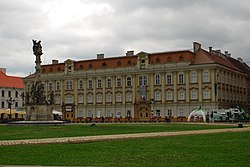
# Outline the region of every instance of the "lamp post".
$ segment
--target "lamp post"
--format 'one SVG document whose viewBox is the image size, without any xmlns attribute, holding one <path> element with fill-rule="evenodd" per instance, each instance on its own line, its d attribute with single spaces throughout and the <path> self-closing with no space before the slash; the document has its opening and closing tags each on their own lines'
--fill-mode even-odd
<svg viewBox="0 0 250 167">
<path fill-rule="evenodd" d="M 151 122 L 153 122 L 154 117 L 153 113 L 154 115 L 154 100 L 153 97 L 150 101 L 151 107 Z"/>
<path fill-rule="evenodd" d="M 11 96 L 9 100 L 8 98 L 6 101 L 8 105 L 8 107 L 10 110 L 9 120 L 10 118 L 11 120 L 11 107 L 15 101 L 16 100 L 11 99 L 13 98 Z"/>
</svg>

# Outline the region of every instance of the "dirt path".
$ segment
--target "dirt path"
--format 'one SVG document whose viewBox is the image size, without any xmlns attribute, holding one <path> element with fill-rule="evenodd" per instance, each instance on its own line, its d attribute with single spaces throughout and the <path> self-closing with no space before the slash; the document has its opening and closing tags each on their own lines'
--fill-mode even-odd
<svg viewBox="0 0 250 167">
<path fill-rule="evenodd" d="M 249 131 L 250 133 L 250 127 L 246 127 L 242 128 L 237 128 L 219 129 L 199 130 L 184 131 L 172 132 L 162 132 L 144 133 L 128 134 L 108 135 L 93 136 L 75 137 L 69 137 L 55 138 L 39 139 L 35 139 L 15 140 L 4 140 L 0 141 L 0 146 L 15 145 L 37 144 L 44 144 L 73 143 L 77 143 L 92 142 L 110 140 L 120 140 L 136 138 L 145 138 L 158 137 L 173 136 L 182 135 L 203 134 L 219 133 L 230 132 L 244 132 Z"/>
</svg>

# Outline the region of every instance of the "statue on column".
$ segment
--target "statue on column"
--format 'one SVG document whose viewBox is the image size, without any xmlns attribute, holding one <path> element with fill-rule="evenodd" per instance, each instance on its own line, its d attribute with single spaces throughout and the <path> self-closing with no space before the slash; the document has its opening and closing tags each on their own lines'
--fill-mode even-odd
<svg viewBox="0 0 250 167">
<path fill-rule="evenodd" d="M 43 54 L 42 51 L 41 41 L 32 40 L 33 42 L 33 53 L 36 57 L 36 62 L 35 60 L 36 66 L 36 73 L 38 76 L 39 77 L 41 70 L 41 55 Z"/>
</svg>

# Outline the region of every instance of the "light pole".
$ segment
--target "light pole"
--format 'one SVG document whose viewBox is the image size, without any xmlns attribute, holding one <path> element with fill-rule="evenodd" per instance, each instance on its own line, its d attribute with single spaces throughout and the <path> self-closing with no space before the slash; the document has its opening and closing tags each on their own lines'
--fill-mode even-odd
<svg viewBox="0 0 250 167">
<path fill-rule="evenodd" d="M 9 118 L 11 121 L 11 107 L 15 101 L 16 100 L 11 99 L 13 98 L 11 96 L 9 100 L 8 98 L 6 101 L 8 105 L 9 110 L 10 108 L 10 113 Z"/>
<path fill-rule="evenodd" d="M 153 122 L 154 117 L 153 113 L 154 115 L 154 100 L 153 97 L 150 101 L 151 107 L 151 122 Z"/>
</svg>

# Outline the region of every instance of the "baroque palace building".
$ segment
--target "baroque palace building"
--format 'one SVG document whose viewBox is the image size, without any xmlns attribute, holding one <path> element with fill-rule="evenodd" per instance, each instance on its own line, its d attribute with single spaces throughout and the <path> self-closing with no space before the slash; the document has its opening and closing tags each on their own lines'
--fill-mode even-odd
<svg viewBox="0 0 250 167">
<path fill-rule="evenodd" d="M 250 68 L 240 59 L 233 59 L 228 52 L 222 53 L 218 50 L 214 50 L 210 46 L 208 51 L 201 48 L 201 44 L 194 42 L 192 51 L 188 50 L 152 53 L 141 52 L 135 55 L 133 51 L 128 51 L 125 56 L 114 57 L 110 58 L 104 58 L 104 54 L 98 54 L 96 59 L 90 60 L 76 61 L 68 59 L 64 63 L 60 63 L 56 60 L 52 60 L 52 64 L 40 66 L 42 67 L 41 79 L 45 87 L 47 98 L 53 90 L 55 99 L 55 110 L 62 111 L 63 115 L 63 119 L 74 121 L 100 120 L 111 121 L 134 121 L 148 121 L 152 119 L 161 121 L 170 116 L 172 120 L 185 121 L 190 113 L 200 105 L 207 112 L 214 109 L 240 106 L 249 112 L 250 98 Z M 25 92 L 29 92 L 32 84 L 35 80 L 35 75 L 33 74 L 24 78 L 25 88 Z"/>
</svg>

